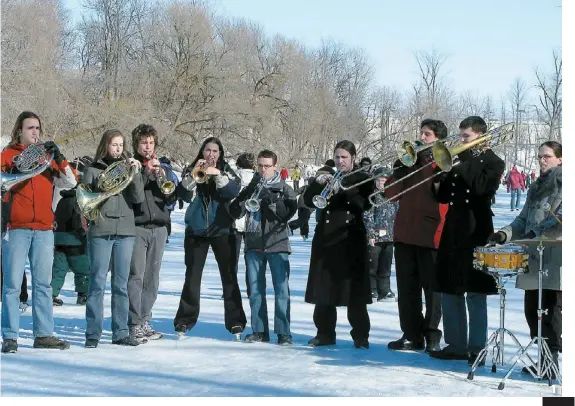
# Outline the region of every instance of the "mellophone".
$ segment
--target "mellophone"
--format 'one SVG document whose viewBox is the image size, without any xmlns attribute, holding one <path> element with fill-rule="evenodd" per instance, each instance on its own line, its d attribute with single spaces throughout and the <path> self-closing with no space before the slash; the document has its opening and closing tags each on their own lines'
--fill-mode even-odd
<svg viewBox="0 0 575 406">
<path fill-rule="evenodd" d="M 498 386 L 499 391 L 504 389 L 506 380 L 510 375 L 519 361 L 526 357 L 525 364 L 532 375 L 538 379 L 548 379 L 549 385 L 552 386 L 552 380 L 549 376 L 553 372 L 561 386 L 561 375 L 558 367 L 554 364 L 550 349 L 541 334 L 541 325 L 542 315 L 547 313 L 547 310 L 543 310 L 541 301 L 542 291 L 542 277 L 548 273 L 543 270 L 543 251 L 545 247 L 562 247 L 562 238 L 556 239 L 535 238 L 518 240 L 502 245 L 491 245 L 475 248 L 473 264 L 474 268 L 490 275 L 495 278 L 500 296 L 500 327 L 490 337 L 487 344 L 478 356 L 468 375 L 468 380 L 473 380 L 475 370 L 487 356 L 489 348 L 493 345 L 493 359 L 492 372 L 496 373 L 496 365 L 503 365 L 504 341 L 505 332 L 509 335 L 519 348 L 511 363 L 512 365 Z M 529 267 L 529 247 L 536 247 L 539 255 L 538 284 L 539 295 L 538 304 L 538 335 L 532 339 L 526 347 L 522 346 L 514 335 L 504 327 L 505 309 L 505 297 L 506 293 L 503 279 L 530 272 Z M 537 344 L 538 352 L 537 362 L 533 360 L 527 352 L 533 344 Z"/>
</svg>

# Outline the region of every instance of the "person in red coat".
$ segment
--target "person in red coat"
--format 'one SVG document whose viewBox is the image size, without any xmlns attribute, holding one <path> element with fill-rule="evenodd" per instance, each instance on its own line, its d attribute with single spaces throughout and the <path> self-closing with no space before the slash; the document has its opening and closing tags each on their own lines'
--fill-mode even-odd
<svg viewBox="0 0 575 406">
<path fill-rule="evenodd" d="M 521 192 L 525 192 L 525 183 L 523 175 L 519 172 L 516 166 L 514 165 L 508 176 L 507 189 L 507 193 L 511 192 L 511 211 L 515 210 L 519 210 L 519 206 L 521 197 Z"/>
<path fill-rule="evenodd" d="M 289 174 L 288 175 L 288 170 L 286 168 L 282 168 L 280 174 L 282 180 L 286 180 L 287 179 Z"/>
</svg>

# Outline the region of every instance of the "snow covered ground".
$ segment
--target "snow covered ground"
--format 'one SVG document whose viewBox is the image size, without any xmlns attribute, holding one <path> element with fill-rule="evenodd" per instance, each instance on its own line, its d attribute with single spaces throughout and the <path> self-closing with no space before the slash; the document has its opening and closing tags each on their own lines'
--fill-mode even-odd
<svg viewBox="0 0 575 406">
<path fill-rule="evenodd" d="M 270 344 L 248 344 L 236 342 L 224 327 L 220 277 L 212 253 L 208 258 L 203 277 L 200 321 L 184 340 L 177 341 L 172 325 L 184 279 L 183 222 L 184 210 L 173 213 L 173 232 L 166 250 L 162 266 L 158 299 L 154 308 L 154 327 L 165 334 L 164 339 L 129 348 L 111 345 L 109 284 L 105 300 L 105 325 L 101 345 L 96 349 L 84 349 L 85 308 L 76 305 L 72 274 L 69 274 L 61 296 L 65 305 L 54 309 L 56 335 L 72 342 L 68 351 L 33 350 L 31 309 L 21 317 L 21 333 L 18 353 L 1 356 L 1 395 L 7 396 L 303 396 L 553 396 L 551 388 L 519 373 L 519 367 L 511 376 L 504 391 L 499 391 L 496 387 L 508 368 L 500 368 L 492 374 L 489 360 L 486 368 L 480 368 L 472 382 L 466 379 L 469 368 L 466 361 L 441 361 L 432 359 L 422 352 L 396 352 L 387 350 L 387 343 L 400 337 L 397 303 L 375 303 L 369 306 L 372 330 L 369 350 L 354 350 L 344 307 L 338 310 L 337 346 L 329 348 L 310 348 L 305 344 L 316 332 L 312 319 L 313 306 L 303 301 L 308 271 L 311 240 L 305 242 L 297 235 L 291 237 L 293 252 L 291 256 L 291 315 L 294 346 L 282 347 L 275 344 L 275 334 Z M 514 288 L 514 280 L 507 283 L 506 327 L 513 331 L 523 346 L 529 342 L 528 329 L 523 314 L 523 292 Z M 496 229 L 510 222 L 518 212 L 509 211 L 509 195 L 501 188 L 494 207 Z M 491 296 L 488 300 L 490 333 L 499 326 L 499 296 Z M 249 328 L 250 308 L 245 292 L 244 263 L 241 259 L 239 279 Z M 268 271 L 268 303 L 270 323 L 273 327 L 273 289 Z M 510 359 L 516 349 L 507 344 L 512 341 L 506 337 L 506 359 Z M 396 292 L 395 272 L 392 272 L 392 289 Z"/>
</svg>

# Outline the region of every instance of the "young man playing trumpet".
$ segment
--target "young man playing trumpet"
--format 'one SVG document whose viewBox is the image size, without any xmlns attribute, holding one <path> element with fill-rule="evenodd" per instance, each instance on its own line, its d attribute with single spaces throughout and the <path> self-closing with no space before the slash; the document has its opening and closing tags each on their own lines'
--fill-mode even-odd
<svg viewBox="0 0 575 406">
<path fill-rule="evenodd" d="M 142 175 L 145 198 L 144 202 L 134 206 L 134 213 L 136 229 L 135 242 L 131 260 L 128 284 L 129 306 L 128 321 L 131 336 L 142 343 L 146 339 L 160 339 L 163 335 L 155 330 L 150 323 L 152 318 L 152 308 L 155 302 L 159 285 L 159 276 L 162 259 L 168 234 L 167 226 L 170 222 L 169 206 L 176 201 L 175 184 L 171 181 L 173 177 L 168 168 L 160 166 L 160 161 L 156 158 L 155 149 L 158 139 L 157 132 L 153 126 L 145 124 L 140 124 L 132 132 L 132 144 L 135 150 L 134 158 L 142 163 L 144 170 Z M 172 184 L 172 191 L 168 187 L 168 179 Z"/>
<path fill-rule="evenodd" d="M 267 262 L 270 266 L 275 295 L 274 330 L 278 337 L 278 345 L 292 345 L 290 329 L 289 261 L 288 256 L 291 252 L 288 234 L 288 222 L 297 210 L 296 193 L 281 177 L 277 170 L 277 154 L 268 150 L 263 150 L 258 155 L 257 161 L 258 173 L 254 175 L 252 182 L 242 191 L 230 207 L 231 213 L 236 219 L 246 214 L 245 241 L 245 256 L 250 293 L 251 321 L 253 333 L 246 336 L 245 341 L 249 343 L 258 342 L 270 342 L 266 296 L 266 282 L 265 271 Z"/>
</svg>

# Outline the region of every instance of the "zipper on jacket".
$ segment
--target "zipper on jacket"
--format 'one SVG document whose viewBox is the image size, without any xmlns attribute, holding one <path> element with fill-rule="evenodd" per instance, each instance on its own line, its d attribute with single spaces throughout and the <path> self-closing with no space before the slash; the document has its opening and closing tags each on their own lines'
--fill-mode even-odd
<svg viewBox="0 0 575 406">
<path fill-rule="evenodd" d="M 34 223 L 35 219 L 35 206 L 34 189 L 34 179 L 32 179 L 30 183 L 31 184 L 32 194 L 32 209 L 33 215 L 32 224 Z"/>
</svg>

